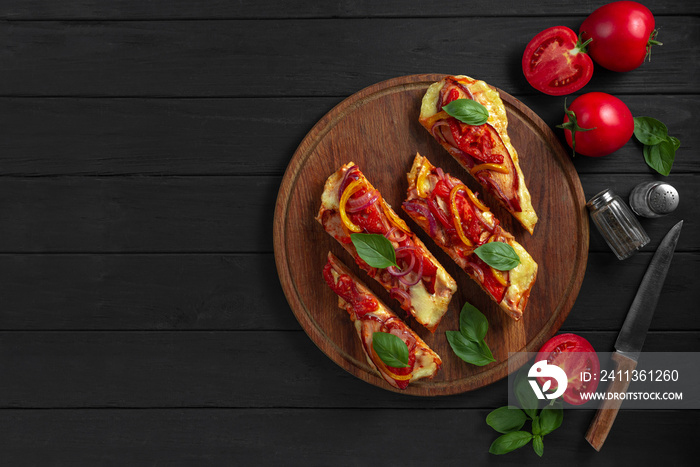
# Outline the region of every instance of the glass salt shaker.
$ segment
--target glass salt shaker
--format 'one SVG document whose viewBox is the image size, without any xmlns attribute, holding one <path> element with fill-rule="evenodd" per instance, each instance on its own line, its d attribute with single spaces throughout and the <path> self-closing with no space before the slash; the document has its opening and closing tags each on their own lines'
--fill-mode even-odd
<svg viewBox="0 0 700 467">
<path fill-rule="evenodd" d="M 674 187 L 667 183 L 658 181 L 640 183 L 631 192 L 629 200 L 631 209 L 638 215 L 649 218 L 657 218 L 665 215 L 675 210 L 679 203 L 679 198 L 678 193 Z"/>
<path fill-rule="evenodd" d="M 586 205 L 590 212 L 591 219 L 619 260 L 626 259 L 650 241 L 648 236 L 626 203 L 610 189 L 606 189 L 589 200 Z"/>
</svg>

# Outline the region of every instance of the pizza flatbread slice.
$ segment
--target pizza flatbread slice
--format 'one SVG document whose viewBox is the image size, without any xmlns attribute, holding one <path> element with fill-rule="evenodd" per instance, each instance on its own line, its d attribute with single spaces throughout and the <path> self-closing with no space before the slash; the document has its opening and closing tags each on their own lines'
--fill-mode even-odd
<svg viewBox="0 0 700 467">
<path fill-rule="evenodd" d="M 432 378 L 442 365 L 441 358 L 411 329 L 384 304 L 353 274 L 329 251 L 327 262 L 323 270 L 323 278 L 329 286 L 339 297 L 339 306 L 348 312 L 355 328 L 368 362 L 391 386 L 404 390 L 411 382 L 424 378 Z M 373 348 L 373 337 L 376 332 L 382 332 L 392 334 L 398 337 L 406 344 L 408 351 L 408 366 L 401 368 L 392 367 L 384 363 Z"/>
<path fill-rule="evenodd" d="M 499 221 L 472 191 L 458 179 L 433 166 L 425 157 L 417 153 L 411 170 L 408 174 L 408 187 L 407 198 L 402 207 L 423 230 L 505 311 L 517 321 L 521 318 L 536 278 L 538 266 L 528 252 L 514 239 L 513 235 L 503 229 Z M 498 271 L 487 264 L 473 252 L 478 247 L 492 241 L 504 242 L 512 247 L 520 259 L 520 264 L 509 271 Z"/>
<path fill-rule="evenodd" d="M 505 107 L 498 92 L 486 83 L 466 76 L 459 75 L 446 77 L 430 86 L 423 97 L 419 121 L 444 148 L 492 195 L 532 234 L 538 218 L 532 205 L 531 198 L 520 166 L 517 152 L 511 143 L 507 130 L 508 123 Z M 469 125 L 448 114 L 442 107 L 459 99 L 470 99 L 478 102 L 488 109 L 489 116 L 486 124 L 475 126 Z"/>
<path fill-rule="evenodd" d="M 332 236 L 352 255 L 358 265 L 386 289 L 417 322 L 434 332 L 445 313 L 456 288 L 456 283 L 422 242 L 384 200 L 379 191 L 374 188 L 354 163 L 350 162 L 331 175 L 326 181 L 322 195 L 322 203 L 316 218 L 328 233 Z M 381 234 L 390 240 L 395 250 L 398 268 L 392 266 L 383 269 L 373 268 L 360 258 L 349 236 L 354 233 Z"/>
</svg>

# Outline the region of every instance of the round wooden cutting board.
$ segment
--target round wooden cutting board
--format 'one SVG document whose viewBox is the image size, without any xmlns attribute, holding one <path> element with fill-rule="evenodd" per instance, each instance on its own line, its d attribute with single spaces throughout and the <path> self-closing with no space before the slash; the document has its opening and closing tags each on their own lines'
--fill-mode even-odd
<svg viewBox="0 0 700 467">
<path fill-rule="evenodd" d="M 369 366 L 347 312 L 337 306 L 337 297 L 323 281 L 322 270 L 329 250 L 335 254 L 392 309 L 401 317 L 406 315 L 383 288 L 358 268 L 350 256 L 315 220 L 325 180 L 343 164 L 352 160 L 426 245 L 457 282 L 459 288 L 434 335 L 411 319 L 406 321 L 443 360 L 443 366 L 433 379 L 414 382 L 402 393 L 425 396 L 456 394 L 482 387 L 507 376 L 509 352 L 534 352 L 557 331 L 566 318 L 578 294 L 586 267 L 589 237 L 585 200 L 578 176 L 570 159 L 549 127 L 532 111 L 507 93 L 499 91 L 506 107 L 509 123 L 508 132 L 517 151 L 539 221 L 532 237 L 487 194 L 481 195 L 502 223 L 528 251 L 539 265 L 539 272 L 522 319 L 517 322 L 506 315 L 400 208 L 407 189 L 406 175 L 418 151 L 435 165 L 462 180 L 474 191 L 483 192 L 477 184 L 418 122 L 421 99 L 429 84 L 442 79 L 444 75 L 426 74 L 401 77 L 375 84 L 345 99 L 318 122 L 301 143 L 288 166 L 279 191 L 274 218 L 274 248 L 279 277 L 288 301 L 299 323 L 318 347 L 340 366 L 363 380 L 383 388 L 396 391 Z M 459 330 L 459 313 L 466 300 L 480 309 L 488 318 L 490 325 L 486 340 L 497 361 L 484 367 L 467 364 L 454 355 L 446 339 L 445 330 Z"/>
</svg>

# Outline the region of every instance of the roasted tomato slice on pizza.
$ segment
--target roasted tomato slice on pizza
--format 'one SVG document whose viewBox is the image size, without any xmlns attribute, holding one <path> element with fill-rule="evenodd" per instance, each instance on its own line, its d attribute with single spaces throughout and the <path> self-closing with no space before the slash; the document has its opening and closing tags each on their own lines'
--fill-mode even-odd
<svg viewBox="0 0 700 467">
<path fill-rule="evenodd" d="M 473 192 L 458 179 L 433 166 L 425 157 L 417 153 L 411 170 L 408 174 L 408 187 L 407 198 L 402 207 L 424 231 L 505 311 L 516 320 L 521 318 L 529 297 L 530 291 L 535 281 L 538 266 L 525 249 L 514 239 L 513 235 L 502 228 L 499 221 Z M 507 271 L 497 270 L 485 263 L 474 251 L 479 246 L 496 241 L 511 245 L 521 262 L 514 268 Z"/>
<path fill-rule="evenodd" d="M 505 107 L 497 91 L 484 82 L 460 75 L 447 77 L 429 87 L 422 100 L 419 121 L 443 147 L 490 193 L 532 234 L 537 219 L 518 159 L 518 155 L 507 133 L 507 117 Z M 469 99 L 481 103 L 488 111 L 488 120 L 482 125 L 470 125 L 448 114 L 443 108 L 448 104 L 459 99 Z"/>
<path fill-rule="evenodd" d="M 400 304 L 402 309 L 406 310 L 421 324 L 433 332 L 441 320 L 456 289 L 456 283 L 422 242 L 397 215 L 353 162 L 344 165 L 327 179 L 322 196 L 322 203 L 316 218 L 328 233 L 332 236 L 351 254 L 359 266 L 384 287 Z M 392 266 L 382 269 L 371 267 L 359 257 L 350 237 L 351 233 L 383 234 L 394 247 L 399 268 Z"/>
<path fill-rule="evenodd" d="M 412 330 L 385 305 L 329 251 L 327 262 L 323 270 L 323 276 L 327 284 L 339 297 L 339 306 L 348 312 L 355 328 L 368 362 L 391 386 L 404 390 L 411 382 L 424 378 L 432 378 L 443 364 L 440 357 Z M 385 363 L 376 352 L 373 346 L 373 339 L 376 332 L 392 334 L 401 339 L 408 349 L 408 361 L 406 367 L 394 367 Z"/>
</svg>

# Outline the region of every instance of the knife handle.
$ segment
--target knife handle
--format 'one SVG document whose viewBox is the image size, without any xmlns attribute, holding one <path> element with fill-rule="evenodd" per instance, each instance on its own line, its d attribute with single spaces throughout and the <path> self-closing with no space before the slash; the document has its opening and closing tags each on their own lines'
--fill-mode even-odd
<svg viewBox="0 0 700 467">
<path fill-rule="evenodd" d="M 590 425 L 585 437 L 587 441 L 591 444 L 596 451 L 600 451 L 608 435 L 622 403 L 622 399 L 605 399 L 597 411 Z M 636 361 L 617 352 L 611 354 L 611 358 L 615 363 L 615 373 L 619 374 L 630 375 L 637 365 Z M 630 383 L 629 379 L 616 377 L 608 386 L 607 392 L 618 393 L 626 393 Z"/>
</svg>

